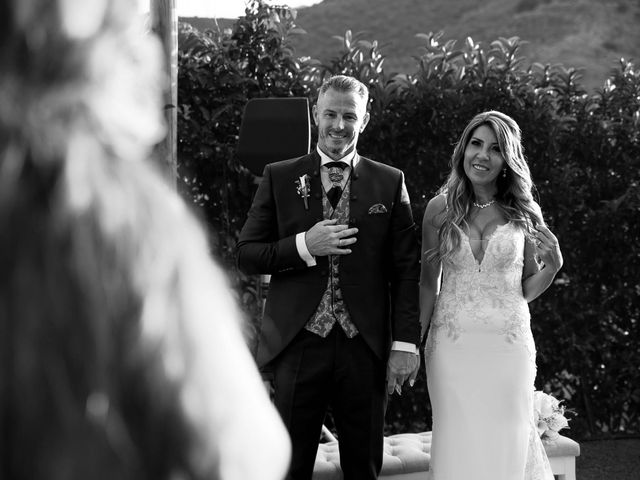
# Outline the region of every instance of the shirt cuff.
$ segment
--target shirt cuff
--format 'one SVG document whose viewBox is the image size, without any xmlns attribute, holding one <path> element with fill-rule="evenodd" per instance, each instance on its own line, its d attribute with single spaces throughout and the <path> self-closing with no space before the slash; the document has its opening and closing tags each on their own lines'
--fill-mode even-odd
<svg viewBox="0 0 640 480">
<path fill-rule="evenodd" d="M 296 245 L 298 253 L 301 259 L 306 263 L 308 267 L 312 267 L 316 265 L 315 257 L 310 254 L 307 248 L 305 240 L 305 236 L 306 232 L 301 232 L 296 235 Z"/>
<path fill-rule="evenodd" d="M 392 348 L 390 349 L 397 351 L 401 351 L 411 353 L 418 354 L 418 350 L 415 344 L 407 342 L 395 341 L 392 344 Z"/>
</svg>

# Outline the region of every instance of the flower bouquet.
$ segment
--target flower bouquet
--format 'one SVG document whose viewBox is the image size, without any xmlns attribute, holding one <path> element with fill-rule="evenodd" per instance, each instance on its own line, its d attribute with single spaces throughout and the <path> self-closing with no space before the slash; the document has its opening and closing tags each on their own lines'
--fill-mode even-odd
<svg viewBox="0 0 640 480">
<path fill-rule="evenodd" d="M 534 391 L 534 418 L 540 438 L 544 441 L 549 442 L 556 440 L 559 436 L 559 431 L 565 428 L 569 428 L 568 421 L 564 414 L 565 412 L 565 406 L 554 397 L 541 391 Z"/>
</svg>

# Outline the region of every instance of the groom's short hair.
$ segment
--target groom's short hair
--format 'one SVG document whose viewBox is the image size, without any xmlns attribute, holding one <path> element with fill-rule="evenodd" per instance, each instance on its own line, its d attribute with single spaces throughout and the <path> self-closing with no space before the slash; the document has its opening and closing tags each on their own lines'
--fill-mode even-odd
<svg viewBox="0 0 640 480">
<path fill-rule="evenodd" d="M 367 105 L 368 104 L 369 94 L 369 90 L 366 85 L 354 77 L 343 75 L 336 75 L 327 79 L 320 87 L 318 97 L 319 97 L 325 93 L 330 89 L 346 93 L 354 93 L 361 97 Z"/>
</svg>

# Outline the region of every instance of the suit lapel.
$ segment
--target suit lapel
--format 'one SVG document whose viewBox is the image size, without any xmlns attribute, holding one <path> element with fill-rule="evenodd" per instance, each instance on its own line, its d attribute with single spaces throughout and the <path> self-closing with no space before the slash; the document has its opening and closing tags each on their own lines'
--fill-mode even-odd
<svg viewBox="0 0 640 480">
<path fill-rule="evenodd" d="M 366 187 L 367 163 L 368 160 L 360 156 L 359 155 L 359 160 L 352 173 L 350 199 L 350 218 L 354 219 L 357 227 L 357 223 L 365 219 L 366 209 L 367 206 L 366 199 L 368 191 Z"/>
</svg>

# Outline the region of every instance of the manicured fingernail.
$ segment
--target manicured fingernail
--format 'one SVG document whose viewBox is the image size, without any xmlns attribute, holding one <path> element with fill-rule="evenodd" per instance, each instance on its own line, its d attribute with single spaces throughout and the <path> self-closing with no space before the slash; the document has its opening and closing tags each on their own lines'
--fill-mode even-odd
<svg viewBox="0 0 640 480">
<path fill-rule="evenodd" d="M 413 387 L 415 382 L 414 380 L 410 380 L 410 381 L 409 383 L 411 387 Z"/>
</svg>

